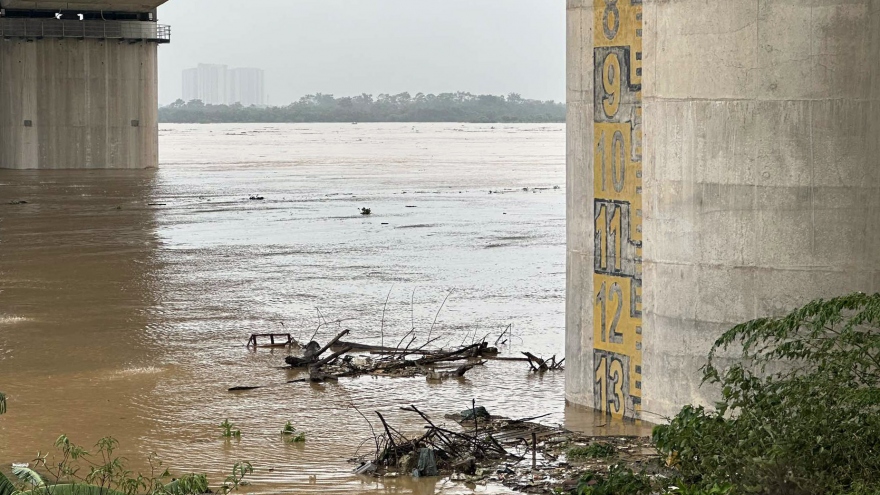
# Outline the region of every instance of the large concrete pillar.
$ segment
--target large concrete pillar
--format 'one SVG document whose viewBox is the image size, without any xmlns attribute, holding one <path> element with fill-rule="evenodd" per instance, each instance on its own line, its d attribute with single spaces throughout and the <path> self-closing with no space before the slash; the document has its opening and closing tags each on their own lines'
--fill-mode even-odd
<svg viewBox="0 0 880 495">
<path fill-rule="evenodd" d="M 640 375 L 620 376 L 624 383 L 640 379 L 641 412 L 635 406 L 631 415 L 658 422 L 685 404 L 710 402 L 709 391 L 700 388 L 699 369 L 712 342 L 733 324 L 761 316 L 779 314 L 815 298 L 856 291 L 880 291 L 880 32 L 880 0 L 734 0 L 723 2 L 700 0 L 645 0 L 642 13 L 644 90 L 643 95 L 643 220 L 642 333 L 631 336 L 641 347 Z M 598 189 L 590 181 L 600 164 L 587 147 L 598 144 L 591 105 L 619 86 L 607 83 L 607 64 L 594 63 L 600 52 L 597 33 L 585 34 L 590 26 L 603 26 L 595 19 L 610 5 L 641 3 L 630 0 L 571 1 L 569 6 L 570 52 L 569 96 L 572 103 L 569 136 L 569 262 L 569 294 L 567 395 L 570 400 L 608 409 L 605 399 L 595 400 L 605 375 L 596 372 L 599 343 L 595 327 L 599 279 L 589 266 L 597 251 L 587 240 L 603 231 L 595 226 Z"/>
<path fill-rule="evenodd" d="M 642 219 L 642 43 L 642 0 L 568 0 L 568 168 L 568 278 L 566 355 L 567 359 L 567 398 L 572 402 L 588 405 L 614 416 L 638 416 L 642 398 Z"/>
<path fill-rule="evenodd" d="M 104 3 L 107 11 L 78 13 L 67 10 L 65 19 L 56 19 L 53 11 L 3 9 L 0 18 L 0 168 L 36 169 L 145 168 L 158 166 L 158 111 L 157 44 L 168 41 L 169 31 L 151 20 L 155 12 L 112 12 L 113 2 Z M 14 0 L 0 0 L 0 6 L 39 8 L 52 2 L 31 2 L 25 5 Z"/>
</svg>

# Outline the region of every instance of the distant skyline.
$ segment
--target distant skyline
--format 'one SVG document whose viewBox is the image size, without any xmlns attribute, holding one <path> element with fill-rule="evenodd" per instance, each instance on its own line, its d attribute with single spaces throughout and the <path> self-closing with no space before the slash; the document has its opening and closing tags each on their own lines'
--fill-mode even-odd
<svg viewBox="0 0 880 495">
<path fill-rule="evenodd" d="M 186 102 L 199 100 L 206 104 L 224 104 L 231 105 L 237 103 L 247 107 L 254 105 L 260 107 L 266 105 L 264 70 L 257 68 L 230 68 L 226 65 L 198 63 L 197 67 L 184 70 L 182 74 L 182 100 Z"/>
<path fill-rule="evenodd" d="M 241 1 L 221 0 L 172 0 L 159 9 L 159 23 L 172 25 L 172 44 L 159 47 L 160 104 L 164 105 L 183 97 L 181 79 L 184 70 L 202 63 L 242 67 L 259 67 L 265 70 L 267 105 L 285 105 L 305 95 L 321 92 L 338 96 L 387 93 L 435 93 L 461 91 L 500 95 L 515 92 L 528 98 L 565 101 L 565 0 L 250 0 L 243 9 Z"/>
</svg>

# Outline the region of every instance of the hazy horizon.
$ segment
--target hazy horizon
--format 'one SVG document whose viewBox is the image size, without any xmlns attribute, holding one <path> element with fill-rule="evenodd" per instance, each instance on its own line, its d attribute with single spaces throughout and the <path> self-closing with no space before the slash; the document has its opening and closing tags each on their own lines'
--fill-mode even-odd
<svg viewBox="0 0 880 495">
<path fill-rule="evenodd" d="M 506 95 L 513 92 L 530 99 L 565 101 L 565 3 L 530 0 L 445 0 L 437 3 L 424 0 L 250 0 L 248 10 L 229 0 L 172 0 L 159 9 L 159 22 L 172 26 L 172 44 L 159 47 L 159 102 L 163 106 L 182 97 L 182 71 L 200 63 L 264 69 L 269 105 L 286 105 L 305 95 L 319 93 L 347 96 L 362 94 L 439 93 L 462 91 L 478 94 Z"/>
</svg>

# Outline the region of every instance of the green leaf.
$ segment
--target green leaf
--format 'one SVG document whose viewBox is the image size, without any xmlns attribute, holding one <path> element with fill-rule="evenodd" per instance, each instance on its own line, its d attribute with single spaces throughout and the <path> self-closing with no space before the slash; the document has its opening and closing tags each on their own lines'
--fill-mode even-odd
<svg viewBox="0 0 880 495">
<path fill-rule="evenodd" d="M 17 477 L 22 481 L 30 484 L 35 487 L 39 487 L 45 484 L 44 483 L 40 475 L 34 471 L 26 467 L 13 466 L 12 470 L 13 474 Z"/>
<path fill-rule="evenodd" d="M 0 472 L 0 495 L 12 495 L 15 491 L 15 487 L 11 481 L 4 475 Z"/>
<path fill-rule="evenodd" d="M 164 486 L 167 493 L 171 495 L 200 495 L 208 492 L 208 482 L 205 475 L 187 475 Z"/>
<path fill-rule="evenodd" d="M 38 487 L 32 490 L 18 493 L 15 495 L 127 495 L 122 492 L 117 491 L 102 487 L 92 485 L 80 484 L 67 484 L 63 485 L 58 485 Z M 3 495 L 1 491 L 0 495 Z"/>
</svg>

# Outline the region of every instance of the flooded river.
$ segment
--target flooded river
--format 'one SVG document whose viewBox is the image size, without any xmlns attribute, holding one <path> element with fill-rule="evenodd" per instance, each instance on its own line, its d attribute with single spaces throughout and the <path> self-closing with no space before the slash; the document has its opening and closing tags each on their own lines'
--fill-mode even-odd
<svg viewBox="0 0 880 495">
<path fill-rule="evenodd" d="M 105 434 L 117 437 L 134 468 L 144 469 L 146 452 L 156 452 L 174 472 L 203 471 L 217 484 L 235 461 L 250 460 L 256 469 L 247 493 L 456 493 L 465 489 L 433 480 L 384 484 L 352 476 L 348 460 L 371 435 L 352 403 L 372 418 L 377 410 L 404 429 L 422 427 L 402 406 L 413 404 L 437 417 L 469 407 L 472 397 L 494 414 L 521 417 L 550 413 L 543 421 L 603 432 L 627 429 L 564 406 L 562 373 L 533 376 L 525 363 L 493 361 L 458 380 L 432 383 L 416 379 L 358 378 L 322 385 L 284 384 L 298 373 L 281 369 L 286 350 L 250 351 L 244 347 L 249 333 L 289 332 L 306 341 L 325 319 L 315 338 L 324 343 L 342 328 L 352 329 L 351 340 L 395 345 L 412 326 L 423 342 L 436 318 L 432 334 L 448 347 L 486 337 L 491 343 L 510 324 L 513 334 L 502 355 L 514 356 L 525 350 L 547 357 L 564 352 L 565 242 L 565 134 L 563 125 L 352 124 L 278 125 L 161 125 L 160 170 L 0 172 L 0 389 L 9 395 L 9 412 L 0 417 L 0 465 L 30 460 L 63 433 L 88 446 Z M 278 433 L 288 419 L 309 437 L 304 445 L 285 444 Z M 242 431 L 242 438 L 224 442 L 217 425 L 227 418 Z M 272 385 L 255 391 L 229 393 L 228 386 Z M 362 206 L 372 209 L 370 217 L 358 214 Z"/>
</svg>

